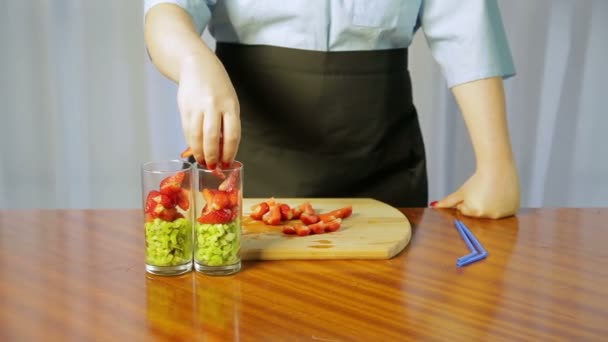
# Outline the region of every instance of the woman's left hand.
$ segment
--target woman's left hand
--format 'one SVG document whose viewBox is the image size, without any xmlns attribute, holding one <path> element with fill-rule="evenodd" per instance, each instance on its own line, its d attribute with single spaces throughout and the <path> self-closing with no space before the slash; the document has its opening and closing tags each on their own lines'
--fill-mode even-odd
<svg viewBox="0 0 608 342">
<path fill-rule="evenodd" d="M 463 214 L 467 216 L 496 219 L 502 218 L 515 215 L 520 207 L 520 190 L 518 173 L 514 162 L 501 162 L 479 167 L 473 175 L 456 191 L 448 196 L 437 202 L 431 203 L 434 208 L 455 208 Z"/>
</svg>

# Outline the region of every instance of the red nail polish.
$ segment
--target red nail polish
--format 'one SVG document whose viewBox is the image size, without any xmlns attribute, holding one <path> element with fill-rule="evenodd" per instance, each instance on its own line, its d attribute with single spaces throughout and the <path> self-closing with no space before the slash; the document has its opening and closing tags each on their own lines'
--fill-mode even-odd
<svg viewBox="0 0 608 342">
<path fill-rule="evenodd" d="M 231 167 L 231 163 L 224 162 L 223 161 L 221 165 L 222 169 L 229 169 Z"/>
<path fill-rule="evenodd" d="M 204 160 L 205 159 L 200 159 L 197 161 L 201 166 L 205 166 L 206 164 Z"/>
<path fill-rule="evenodd" d="M 210 170 L 215 170 L 217 165 L 216 163 L 212 163 L 210 164 L 209 164 L 207 168 Z"/>
<path fill-rule="evenodd" d="M 431 207 L 435 207 L 437 205 L 438 201 L 434 201 L 429 204 Z"/>
</svg>

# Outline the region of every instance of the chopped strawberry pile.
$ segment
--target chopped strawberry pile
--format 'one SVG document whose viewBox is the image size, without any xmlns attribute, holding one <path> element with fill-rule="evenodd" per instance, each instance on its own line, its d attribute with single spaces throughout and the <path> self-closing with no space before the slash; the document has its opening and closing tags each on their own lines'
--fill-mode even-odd
<svg viewBox="0 0 608 342">
<path fill-rule="evenodd" d="M 233 171 L 226 177 L 219 165 L 208 166 L 200 160 L 198 164 L 212 171 L 214 175 L 223 181 L 218 187 L 218 189 L 210 189 L 206 188 L 202 190 L 203 197 L 206 202 L 197 221 L 201 223 L 216 224 L 221 224 L 233 221 L 239 214 L 239 189 L 237 188 L 239 177 L 239 171 Z M 180 154 L 181 158 L 188 158 L 194 155 L 190 147 L 188 147 Z"/>
<path fill-rule="evenodd" d="M 172 222 L 179 218 L 184 218 L 183 214 L 177 210 L 178 207 L 185 211 L 189 209 L 190 205 L 189 194 L 189 190 L 183 187 L 186 176 L 185 172 L 179 172 L 174 175 L 166 178 L 161 181 L 159 190 L 153 190 L 148 193 L 145 203 L 144 210 L 146 217 L 146 222 L 159 218 L 164 221 Z"/>
<path fill-rule="evenodd" d="M 218 189 L 212 189 L 206 188 L 202 190 L 202 193 L 205 203 L 200 216 L 197 220 L 201 223 L 214 224 L 221 224 L 230 222 L 236 219 L 239 214 L 239 190 L 237 186 L 239 175 L 239 171 L 233 171 L 218 187 Z"/>
<path fill-rule="evenodd" d="M 276 202 L 274 198 L 270 198 L 251 207 L 250 217 L 255 220 L 263 221 L 265 224 L 274 226 L 283 225 L 282 231 L 284 234 L 293 235 L 304 236 L 312 234 L 318 234 L 334 232 L 340 229 L 342 220 L 352 215 L 352 206 L 348 206 L 324 213 L 317 213 L 310 202 L 304 202 L 297 206 L 290 207 L 289 204 Z M 292 222 L 292 220 L 299 220 L 300 222 Z M 285 221 L 291 221 L 286 223 Z"/>
</svg>

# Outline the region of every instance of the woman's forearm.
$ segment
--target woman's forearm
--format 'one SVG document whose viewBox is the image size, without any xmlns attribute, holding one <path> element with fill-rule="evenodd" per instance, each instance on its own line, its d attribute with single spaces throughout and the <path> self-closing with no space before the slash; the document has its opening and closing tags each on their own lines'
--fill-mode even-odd
<svg viewBox="0 0 608 342">
<path fill-rule="evenodd" d="M 471 139 L 477 162 L 477 168 L 486 168 L 506 163 L 513 164 L 514 160 L 508 129 L 504 90 L 501 78 L 487 78 L 455 86 L 452 91 L 461 110 Z"/>
<path fill-rule="evenodd" d="M 202 40 L 188 12 L 177 5 L 169 4 L 160 4 L 153 7 L 147 12 L 144 30 L 146 44 L 152 61 L 161 73 L 178 84 L 177 100 L 185 140 L 197 162 L 213 169 L 220 163 L 230 164 L 235 158 L 240 140 L 240 109 L 235 90 L 224 67 L 213 51 Z"/>
<path fill-rule="evenodd" d="M 207 59 L 213 56 L 213 52 L 204 43 L 198 34 L 190 16 L 186 11 L 177 5 L 169 4 L 160 4 L 151 8 L 146 15 L 144 29 L 144 36 L 148 51 L 152 61 L 163 75 L 176 82 L 180 79 L 180 72 L 182 68 L 182 64 L 192 58 L 201 59 Z"/>
</svg>

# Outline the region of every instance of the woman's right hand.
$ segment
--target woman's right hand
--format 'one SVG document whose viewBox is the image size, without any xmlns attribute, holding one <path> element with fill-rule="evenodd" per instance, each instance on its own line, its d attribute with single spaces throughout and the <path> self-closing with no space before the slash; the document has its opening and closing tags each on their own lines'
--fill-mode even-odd
<svg viewBox="0 0 608 342">
<path fill-rule="evenodd" d="M 185 140 L 191 149 L 197 162 L 213 170 L 220 162 L 225 167 L 235 159 L 240 141 L 241 135 L 240 112 L 237 96 L 229 77 L 222 64 L 215 55 L 199 55 L 187 57 L 182 60 L 179 76 L 178 87 L 178 103 Z"/>
</svg>

